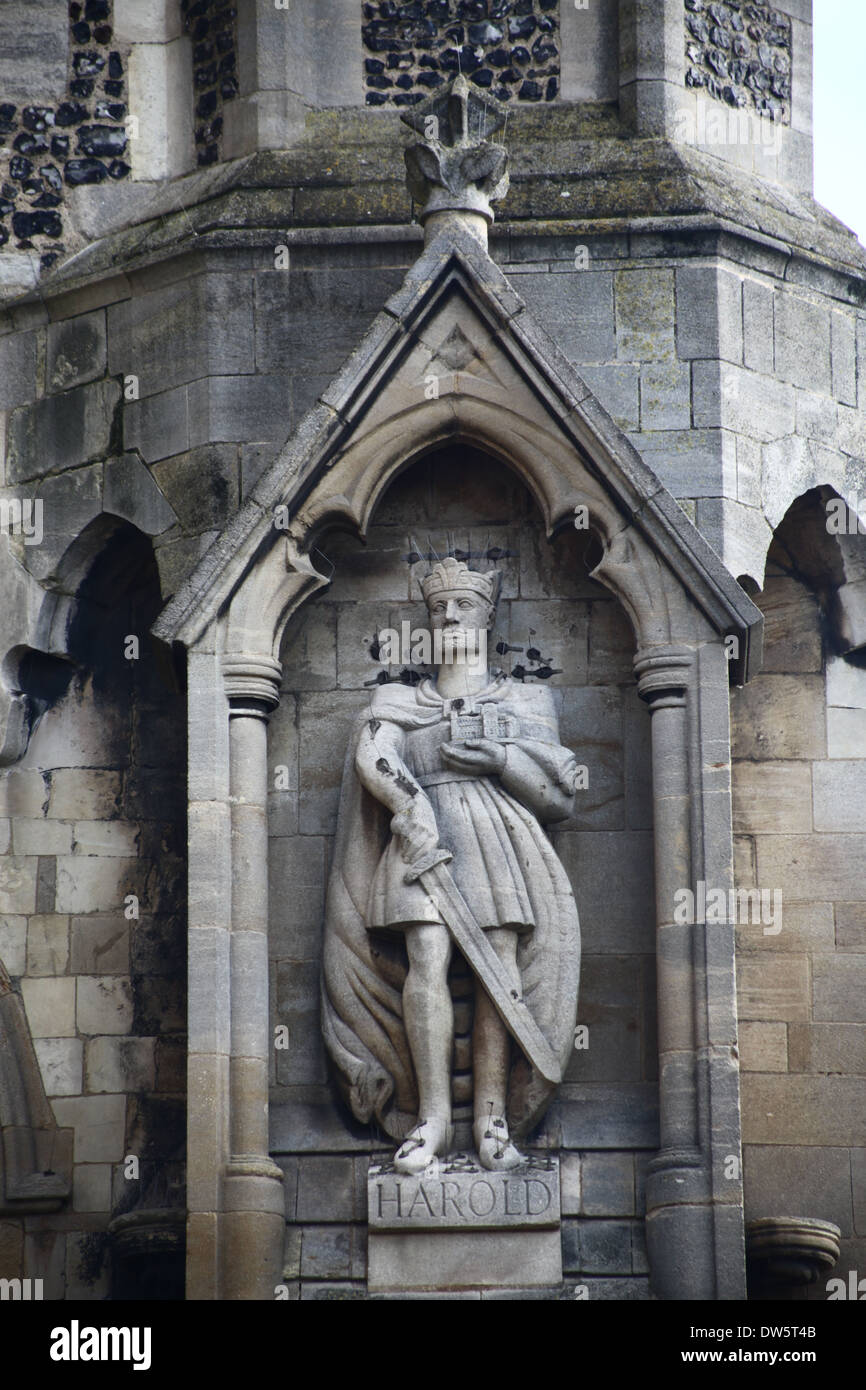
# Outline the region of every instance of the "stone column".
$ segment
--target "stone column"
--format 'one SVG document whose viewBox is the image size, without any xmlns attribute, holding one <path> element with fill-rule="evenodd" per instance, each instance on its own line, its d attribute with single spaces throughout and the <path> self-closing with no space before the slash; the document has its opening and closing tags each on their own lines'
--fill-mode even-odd
<svg viewBox="0 0 866 1390">
<path fill-rule="evenodd" d="M 653 1289 L 657 1296 L 672 1299 L 715 1298 L 714 1247 L 707 1154 L 701 1152 L 698 1094 L 694 925 L 673 922 L 676 890 L 692 888 L 690 743 L 688 697 L 694 656 L 688 649 L 672 646 L 639 651 L 634 661 L 639 693 L 651 710 L 654 826 L 660 1126 L 660 1151 L 650 1163 L 647 1184 L 647 1237 Z"/>
<path fill-rule="evenodd" d="M 281 1169 L 269 1158 L 268 1081 L 270 1048 L 268 944 L 267 719 L 279 701 L 280 664 L 268 656 L 224 656 L 223 670 L 230 711 L 230 782 L 232 861 L 230 971 L 231 995 L 230 1086 L 230 1156 L 224 1173 L 222 1201 L 224 1227 L 221 1296 L 226 1299 L 270 1299 L 279 1280 L 285 1222 Z"/>
</svg>

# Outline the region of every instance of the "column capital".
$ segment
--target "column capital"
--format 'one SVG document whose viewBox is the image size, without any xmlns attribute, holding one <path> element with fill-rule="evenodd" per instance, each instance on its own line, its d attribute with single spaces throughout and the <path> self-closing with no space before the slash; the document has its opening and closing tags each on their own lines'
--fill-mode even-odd
<svg viewBox="0 0 866 1390">
<path fill-rule="evenodd" d="M 693 660 L 693 653 L 687 648 L 672 645 L 655 648 L 646 648 L 637 652 L 633 663 L 640 697 L 649 704 L 651 710 L 684 704 Z"/>
<path fill-rule="evenodd" d="M 222 669 L 225 691 L 231 707 L 231 716 L 267 717 L 280 701 L 281 664 L 269 655 L 240 653 L 229 653 L 222 656 Z"/>
</svg>

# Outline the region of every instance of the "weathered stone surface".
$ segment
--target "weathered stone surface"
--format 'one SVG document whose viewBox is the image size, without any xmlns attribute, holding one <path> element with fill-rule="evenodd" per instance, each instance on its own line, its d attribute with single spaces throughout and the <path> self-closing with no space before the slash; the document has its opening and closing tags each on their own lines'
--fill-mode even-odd
<svg viewBox="0 0 866 1390">
<path fill-rule="evenodd" d="M 97 463 L 87 467 L 72 469 L 59 475 L 46 478 L 39 485 L 38 497 L 42 499 L 45 536 L 42 543 L 32 551 L 29 558 L 29 569 L 39 579 L 51 573 L 81 531 L 100 514 L 103 464 Z"/>
<path fill-rule="evenodd" d="M 47 820 L 30 820 L 20 819 L 13 824 L 13 844 L 14 852 L 23 856 L 30 855 L 62 855 L 71 853 L 72 841 L 72 830 L 70 826 L 59 822 Z"/>
<path fill-rule="evenodd" d="M 837 1224 L 844 1235 L 852 1233 L 851 1185 L 848 1150 L 844 1148 L 785 1145 L 761 1146 L 750 1143 L 744 1153 L 743 1172 L 746 1221 L 771 1216 L 788 1216 L 795 1211 Z"/>
<path fill-rule="evenodd" d="M 757 843 L 758 883 L 763 886 L 781 886 L 786 898 L 810 902 L 839 899 L 857 901 L 862 889 L 862 878 L 858 872 L 859 855 L 866 851 L 866 836 L 855 834 L 837 834 L 825 833 L 819 836 L 774 835 L 759 838 Z"/>
<path fill-rule="evenodd" d="M 770 285 L 746 277 L 743 282 L 743 357 L 744 365 L 754 371 L 772 376 L 774 368 L 774 293 Z"/>
<path fill-rule="evenodd" d="M 552 1134 L 554 1147 L 582 1150 L 590 1144 L 597 1149 L 638 1149 L 658 1147 L 658 1089 L 656 1083 L 594 1084 L 578 1085 L 573 1083 L 562 1089 L 545 1123 L 545 1131 Z"/>
<path fill-rule="evenodd" d="M 740 758 L 787 760 L 807 758 L 820 759 L 825 755 L 824 689 L 822 679 L 817 676 L 764 675 L 731 695 L 732 732 Z"/>
<path fill-rule="evenodd" d="M 79 1039 L 71 1037 L 46 1037 L 35 1039 L 34 1044 L 47 1097 L 78 1095 L 82 1092 L 83 1068 L 83 1044 Z"/>
<path fill-rule="evenodd" d="M 757 923 L 751 920 L 752 913 L 738 921 L 735 931 L 737 951 L 759 950 L 765 952 L 782 954 L 834 950 L 833 904 L 797 901 L 789 897 L 785 888 L 780 887 L 781 899 L 773 900 L 772 895 L 762 906 L 762 917 L 774 916 L 774 922 Z M 756 876 L 754 871 L 748 880 L 737 880 L 739 888 L 754 884 Z M 764 929 L 767 925 L 781 928 L 780 932 L 765 933 Z M 777 905 L 781 907 L 780 913 L 775 910 Z"/>
<path fill-rule="evenodd" d="M 64 916 L 49 915 L 31 917 L 28 926 L 27 957 L 27 971 L 30 976 L 58 976 L 66 973 L 69 955 L 69 919 Z"/>
<path fill-rule="evenodd" d="M 795 391 L 789 383 L 748 371 L 725 362 L 696 361 L 692 368 L 693 396 L 693 424 L 699 428 L 727 428 L 763 441 L 778 439 L 792 433 L 795 425 Z"/>
<path fill-rule="evenodd" d="M 827 756 L 831 759 L 858 758 L 866 744 L 866 709 L 847 709 L 827 705 Z"/>
<path fill-rule="evenodd" d="M 297 836 L 273 840 L 269 861 L 272 902 L 270 949 L 274 957 L 298 960 L 318 960 L 321 948 L 321 925 L 324 909 L 326 854 L 326 841 L 320 837 Z"/>
<path fill-rule="evenodd" d="M 49 325 L 47 333 L 46 380 L 49 393 L 63 391 L 100 377 L 105 374 L 107 358 L 105 311 L 101 309 Z"/>
<path fill-rule="evenodd" d="M 0 90 L 5 101 L 26 103 L 33 100 L 35 93 L 41 101 L 60 100 L 66 93 L 69 35 L 67 7 L 63 0 L 32 0 L 10 17 L 3 25 L 3 40 L 0 59 Z"/>
<path fill-rule="evenodd" d="M 635 1212 L 634 1174 L 634 1160 L 631 1154 L 609 1153 L 584 1153 L 581 1159 L 582 1193 L 581 1214 L 590 1217 L 603 1217 L 631 1215 Z"/>
<path fill-rule="evenodd" d="M 730 271 L 713 266 L 683 266 L 676 270 L 676 323 L 678 356 L 684 359 L 721 357 L 738 364 L 743 360 L 743 292 L 748 281 L 744 282 Z"/>
<path fill-rule="evenodd" d="M 785 1022 L 760 1022 L 741 1020 L 738 1029 L 740 1064 L 743 1071 L 770 1072 L 788 1072 L 788 1034 Z"/>
<path fill-rule="evenodd" d="M 741 1080 L 743 1104 L 743 1137 L 745 1143 L 819 1146 L 863 1146 L 866 1142 L 866 1082 L 862 1078 L 829 1076 L 813 1077 L 799 1075 L 773 1076 L 745 1073 Z"/>
<path fill-rule="evenodd" d="M 130 450 L 137 450 L 147 464 L 160 459 L 181 454 L 190 446 L 188 392 L 185 386 L 125 403 L 123 409 L 123 445 Z"/>
<path fill-rule="evenodd" d="M 813 973 L 814 1019 L 842 1023 L 866 1023 L 866 956 L 844 954 L 838 957 L 820 955 L 814 958 L 812 968 Z"/>
<path fill-rule="evenodd" d="M 82 855 L 98 855 L 102 857 L 134 857 L 139 849 L 140 828 L 136 825 L 118 821 L 104 821 L 82 820 L 75 822 L 72 828 L 74 853 Z"/>
<path fill-rule="evenodd" d="M 87 1043 L 85 1066 L 86 1090 L 91 1093 L 105 1092 L 120 1093 L 152 1090 L 154 1086 L 154 1038 L 128 1037 L 95 1037 Z"/>
<path fill-rule="evenodd" d="M 301 1158 L 297 1164 L 297 1199 L 296 1216 L 298 1222 L 310 1223 L 351 1222 L 355 1214 L 353 1161 L 351 1157 L 333 1156 L 318 1156 Z"/>
<path fill-rule="evenodd" d="M 125 1129 L 126 1097 L 122 1095 L 107 1095 L 57 1099 L 52 1103 L 57 1122 L 62 1127 L 73 1127 L 75 1131 L 74 1158 L 76 1163 L 95 1163 L 118 1162 L 123 1157 Z"/>
<path fill-rule="evenodd" d="M 34 398 L 38 389 L 39 333 L 34 331 L 23 333 L 11 333 L 0 338 L 0 409 L 7 410 L 23 405 Z"/>
<path fill-rule="evenodd" d="M 60 857 L 57 862 L 57 912 L 79 914 L 90 911 L 103 912 L 117 910 L 120 914 L 126 894 L 140 891 L 141 868 L 139 861 L 117 857 L 107 858 L 82 856 Z"/>
<path fill-rule="evenodd" d="M 807 961 L 805 957 L 767 957 L 760 955 L 740 956 L 737 964 L 738 994 L 738 1010 L 741 1018 L 763 1020 L 805 1020 L 809 1018 L 811 1002 Z"/>
<path fill-rule="evenodd" d="M 184 279 L 110 306 L 107 312 L 110 338 L 109 369 L 113 375 L 137 374 L 141 395 L 146 397 L 207 375 L 217 369 L 225 374 L 254 372 L 251 283 L 237 272 L 233 275 L 204 274 Z"/>
<path fill-rule="evenodd" d="M 623 1275 L 632 1273 L 632 1223 L 622 1221 L 592 1220 L 580 1222 L 580 1273 L 600 1275 Z"/>
<path fill-rule="evenodd" d="M 129 973 L 129 925 L 120 912 L 114 914 L 93 914 L 86 916 L 71 917 L 71 943 L 70 970 L 75 974 L 103 975 L 117 974 L 123 975 Z"/>
<path fill-rule="evenodd" d="M 688 429 L 691 421 L 691 373 L 687 363 L 665 362 L 642 366 L 640 376 L 640 417 L 642 430 L 672 431 Z"/>
<path fill-rule="evenodd" d="M 840 1023 L 789 1024 L 789 1071 L 819 1074 L 857 1075 L 866 1072 L 866 1032 L 861 1023 Z"/>
<path fill-rule="evenodd" d="M 88 1035 L 129 1033 L 132 1023 L 132 1000 L 129 982 L 122 977 L 106 976 L 80 976 L 77 982 L 77 1023 L 79 1032 Z"/>
<path fill-rule="evenodd" d="M 150 473 L 135 454 L 128 454 L 106 461 L 104 472 L 103 510 L 126 519 L 148 535 L 158 536 L 177 523 L 178 517 Z"/>
<path fill-rule="evenodd" d="M 780 576 L 768 574 L 761 598 L 761 608 L 765 615 L 763 672 L 772 673 L 798 673 L 819 672 L 822 668 L 822 649 L 819 607 L 816 596 L 807 586 L 791 576 Z"/>
<path fill-rule="evenodd" d="M 189 444 L 191 448 L 212 441 L 245 442 L 254 436 L 281 444 L 290 436 L 291 419 L 287 378 L 282 374 L 263 375 L 244 376 L 212 376 L 191 382 L 188 389 Z"/>
<path fill-rule="evenodd" d="M 71 1037 L 75 1036 L 75 1004 L 76 980 L 64 978 L 23 979 L 21 989 L 31 1033 L 35 1037 L 48 1038 Z"/>
<path fill-rule="evenodd" d="M 111 1208 L 111 1176 L 112 1170 L 110 1164 L 89 1163 L 75 1165 L 73 1177 L 73 1210 L 77 1212 L 108 1212 Z"/>
<path fill-rule="evenodd" d="M 834 311 L 831 316 L 832 380 L 834 396 L 843 403 L 852 406 L 857 406 L 857 372 L 856 321 L 851 315 Z"/>
<path fill-rule="evenodd" d="M 305 373 L 333 375 L 340 369 L 388 298 L 403 285 L 404 271 L 370 267 L 363 276 L 342 267 L 295 272 L 288 276 L 276 271 L 256 275 L 256 361 L 281 365 L 282 370 L 290 370 L 293 363 L 304 362 Z M 309 330 L 310 322 L 318 324 L 315 342 L 311 344 Z"/>
<path fill-rule="evenodd" d="M 75 768 L 61 769 L 51 771 L 49 813 L 56 819 L 69 821 L 80 820 L 107 820 L 117 813 L 121 791 L 121 773 L 93 768 L 81 769 Z"/>
<path fill-rule="evenodd" d="M 781 380 L 790 382 L 803 389 L 818 390 L 826 394 L 831 394 L 830 314 L 823 305 L 814 304 L 791 292 L 784 292 L 777 295 L 775 303 L 775 371 Z"/>
<path fill-rule="evenodd" d="M 585 363 L 607 363 L 617 358 L 614 313 L 613 277 L 609 271 L 580 270 L 552 275 L 523 275 L 516 283 L 529 307 L 554 338 L 569 360 L 582 370 Z"/>
<path fill-rule="evenodd" d="M 637 1081 L 641 1079 L 642 1026 L 640 976 L 642 958 L 635 956 L 626 957 L 596 956 L 586 954 L 583 963 L 577 1022 L 588 1030 L 581 1040 L 586 1042 L 586 1047 L 575 1047 L 564 1074 L 567 1083 Z"/>
<path fill-rule="evenodd" d="M 0 920 L 0 957 L 8 974 L 13 977 L 24 975 L 26 967 L 26 954 L 28 921 L 28 917 L 4 913 Z"/>
<path fill-rule="evenodd" d="M 772 833 L 784 830 L 790 833 L 809 832 L 812 827 L 812 769 L 808 762 L 737 761 L 732 765 L 732 799 L 734 832 L 746 834 Z M 821 768 L 822 764 L 815 764 L 816 774 Z"/>
<path fill-rule="evenodd" d="M 587 384 L 620 428 L 627 430 L 638 430 L 640 422 L 639 393 L 639 368 L 635 365 L 627 363 L 602 365 L 581 364 L 581 373 Z"/>
<path fill-rule="evenodd" d="M 562 1281 L 562 1260 L 559 1230 L 524 1231 L 475 1231 L 468 1233 L 445 1231 L 425 1235 L 399 1234 L 392 1232 L 370 1233 L 368 1286 L 370 1291 L 428 1289 L 555 1286 Z"/>
<path fill-rule="evenodd" d="M 816 764 L 813 772 L 814 828 L 819 831 L 843 831 L 862 823 L 866 807 L 866 760 L 850 761 L 838 759 L 830 762 Z"/>
<path fill-rule="evenodd" d="M 14 482 L 42 476 L 52 471 L 67 469 L 109 453 L 116 408 L 120 399 L 120 385 L 112 379 L 78 387 L 44 399 L 31 406 L 23 406 L 13 412 L 10 420 L 7 457 L 9 478 Z"/>
<path fill-rule="evenodd" d="M 675 356 L 675 319 L 674 272 L 667 270 L 630 269 L 615 272 L 615 286 L 617 355 L 621 360 L 642 362 L 671 359 Z"/>
<path fill-rule="evenodd" d="M 835 916 L 835 944 L 837 950 L 858 952 L 866 955 L 866 903 L 841 903 L 836 903 Z"/>
<path fill-rule="evenodd" d="M 559 835 L 558 850 L 573 882 L 580 886 L 579 909 L 581 914 L 583 949 L 588 954 L 615 954 L 649 950 L 654 940 L 655 928 L 652 883 L 652 839 L 644 832 L 592 832 Z M 615 881 L 616 891 L 610 891 Z"/>
</svg>

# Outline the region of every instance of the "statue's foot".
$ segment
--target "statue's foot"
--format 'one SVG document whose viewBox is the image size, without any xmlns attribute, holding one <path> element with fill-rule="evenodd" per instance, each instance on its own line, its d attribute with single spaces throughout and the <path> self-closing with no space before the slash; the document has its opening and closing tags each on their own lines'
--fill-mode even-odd
<svg viewBox="0 0 866 1390">
<path fill-rule="evenodd" d="M 438 1155 L 446 1153 L 450 1145 L 453 1129 L 447 1120 L 435 1117 L 418 1121 L 394 1156 L 395 1169 L 399 1172 L 412 1175 L 422 1172 L 431 1164 Z"/>
<path fill-rule="evenodd" d="M 496 1171 L 513 1169 L 524 1162 L 524 1157 L 510 1140 L 505 1119 L 501 1117 L 491 1117 L 475 1122 L 475 1138 L 480 1163 L 485 1169 Z"/>
</svg>

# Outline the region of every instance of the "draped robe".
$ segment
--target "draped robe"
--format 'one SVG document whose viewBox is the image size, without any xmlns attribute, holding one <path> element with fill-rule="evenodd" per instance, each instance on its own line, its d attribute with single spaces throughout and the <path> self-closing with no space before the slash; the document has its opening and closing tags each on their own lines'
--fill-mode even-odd
<svg viewBox="0 0 866 1390">
<path fill-rule="evenodd" d="M 435 813 L 441 844 L 453 853 L 450 871 L 481 928 L 508 925 L 519 932 L 518 962 L 526 1003 L 564 1068 L 572 1046 L 577 1004 L 580 956 L 578 914 L 570 883 L 542 825 L 546 819 L 560 819 L 573 791 L 574 755 L 560 744 L 551 692 L 499 676 L 470 702 L 475 711 L 485 704 L 504 717 L 506 764 L 499 775 L 449 770 L 437 748 L 451 737 L 451 706 L 428 680 L 413 688 L 390 683 L 377 689 L 356 724 L 346 758 L 326 909 L 322 985 L 323 1034 L 343 1093 L 357 1119 L 366 1122 L 375 1117 L 389 1135 L 400 1140 L 418 1118 L 417 1086 L 402 1013 L 402 989 L 408 969 L 399 927 L 410 923 L 442 921 L 437 905 L 420 882 L 406 886 L 399 840 L 389 829 L 393 811 L 368 787 L 399 785 L 407 796 L 427 796 Z M 513 1044 L 506 1113 L 512 1134 L 519 1139 L 539 1120 L 554 1090 Z"/>
</svg>

